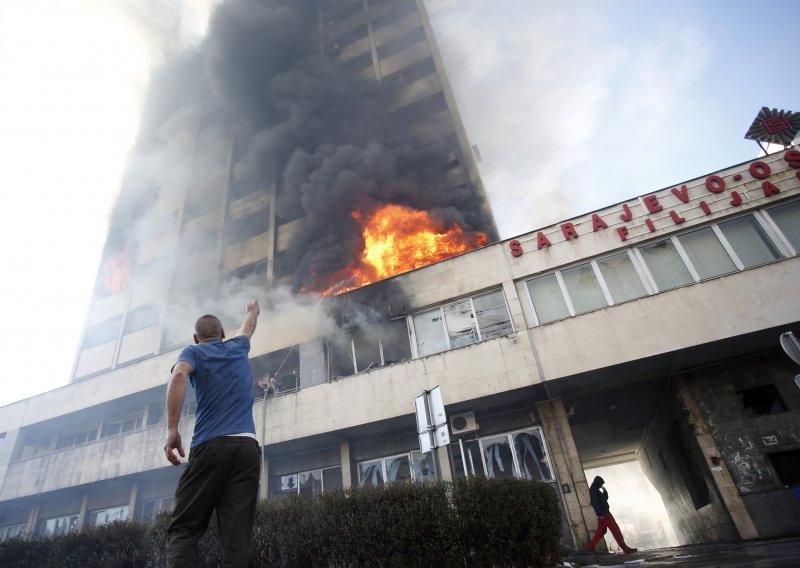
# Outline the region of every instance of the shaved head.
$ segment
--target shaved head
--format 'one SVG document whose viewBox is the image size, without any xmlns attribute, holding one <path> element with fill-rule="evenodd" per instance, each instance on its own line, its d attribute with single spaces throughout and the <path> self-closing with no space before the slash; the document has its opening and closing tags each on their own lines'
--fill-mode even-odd
<svg viewBox="0 0 800 568">
<path fill-rule="evenodd" d="M 213 338 L 222 338 L 222 325 L 220 320 L 214 315 L 207 314 L 202 316 L 196 321 L 195 328 L 195 333 L 200 341 Z"/>
</svg>

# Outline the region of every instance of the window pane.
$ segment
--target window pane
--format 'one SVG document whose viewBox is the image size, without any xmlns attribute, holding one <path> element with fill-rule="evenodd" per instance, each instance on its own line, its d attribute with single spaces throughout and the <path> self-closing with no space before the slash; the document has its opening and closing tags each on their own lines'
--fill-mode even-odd
<svg viewBox="0 0 800 568">
<path fill-rule="evenodd" d="M 370 330 L 367 331 L 359 330 L 353 333 L 353 344 L 355 348 L 357 371 L 362 372 L 374 368 L 381 367 L 380 361 L 379 338 Z"/>
<path fill-rule="evenodd" d="M 518 461 L 521 468 L 521 477 L 530 480 L 550 480 L 554 479 L 545 453 L 540 431 L 536 430 L 531 430 L 514 434 L 514 445 Z"/>
<path fill-rule="evenodd" d="M 608 306 L 593 269 L 590 262 L 560 271 L 566 288 L 573 305 L 576 314 L 584 313 L 599 308 Z"/>
<path fill-rule="evenodd" d="M 800 253 L 800 201 L 794 201 L 767 210 L 770 216 L 786 238 L 792 245 L 796 252 Z"/>
<path fill-rule="evenodd" d="M 486 466 L 486 474 L 488 478 L 503 477 L 514 477 L 514 471 L 513 458 L 508 436 L 504 435 L 499 437 L 488 438 L 481 440 L 481 445 Z"/>
<path fill-rule="evenodd" d="M 322 492 L 322 470 L 315 470 L 309 472 L 299 473 L 299 495 L 314 495 Z"/>
<path fill-rule="evenodd" d="M 343 489 L 342 471 L 340 467 L 323 469 L 323 490 L 327 492 Z"/>
<path fill-rule="evenodd" d="M 470 299 L 464 299 L 444 306 L 444 315 L 451 348 L 454 348 L 471 344 L 478 341 L 477 328 L 473 314 Z"/>
<path fill-rule="evenodd" d="M 380 340 L 383 353 L 384 364 L 387 365 L 411 359 L 411 354 L 408 330 L 405 318 L 391 321 L 385 325 L 381 326 L 380 334 L 381 332 Z"/>
<path fill-rule="evenodd" d="M 283 495 L 286 494 L 297 494 L 298 492 L 297 485 L 298 487 L 298 478 L 297 474 L 292 474 L 290 475 L 285 475 L 280 477 L 280 490 L 279 494 Z"/>
<path fill-rule="evenodd" d="M 710 227 L 679 236 L 679 239 L 701 279 L 710 278 L 736 271 L 736 266 L 714 232 Z"/>
<path fill-rule="evenodd" d="M 475 310 L 481 337 L 484 340 L 509 334 L 514 331 L 509 313 L 501 289 L 490 293 L 477 296 L 473 299 L 473 305 Z"/>
<path fill-rule="evenodd" d="M 415 315 L 413 318 L 416 340 L 419 356 L 424 356 L 441 352 L 447 349 L 447 344 L 441 319 L 441 310 L 437 309 Z"/>
<path fill-rule="evenodd" d="M 432 462 L 432 453 L 422 453 L 415 450 L 412 454 L 412 465 L 413 477 L 415 481 L 435 481 L 436 477 Z"/>
<path fill-rule="evenodd" d="M 385 459 L 387 482 L 394 482 L 399 481 L 410 482 L 411 480 L 411 469 L 408 455 L 404 455 Z"/>
<path fill-rule="evenodd" d="M 748 215 L 718 225 L 746 269 L 755 266 L 780 258 L 780 254 L 774 245 L 769 239 L 761 226 L 752 215 Z"/>
<path fill-rule="evenodd" d="M 614 303 L 620 303 L 647 295 L 646 290 L 627 252 L 623 252 L 596 261 Z"/>
<path fill-rule="evenodd" d="M 694 282 L 671 240 L 667 239 L 652 244 L 643 246 L 639 249 L 650 272 L 659 290 L 663 291 Z"/>
<path fill-rule="evenodd" d="M 373 460 L 375 461 L 366 462 L 359 464 L 359 487 L 370 486 L 380 486 L 384 484 L 382 465 L 382 460 Z"/>
<path fill-rule="evenodd" d="M 568 317 L 569 313 L 555 274 L 545 275 L 531 280 L 526 283 L 530 294 L 539 323 L 542 324 Z"/>
</svg>

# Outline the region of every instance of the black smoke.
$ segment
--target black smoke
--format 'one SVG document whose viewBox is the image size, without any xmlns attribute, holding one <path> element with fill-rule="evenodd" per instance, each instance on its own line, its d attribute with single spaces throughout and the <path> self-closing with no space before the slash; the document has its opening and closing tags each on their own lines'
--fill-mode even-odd
<svg viewBox="0 0 800 568">
<path fill-rule="evenodd" d="M 392 91 L 378 81 L 365 79 L 342 67 L 324 53 L 325 39 L 318 27 L 318 3 L 313 0 L 229 0 L 215 9 L 207 37 L 197 48 L 169 63 L 154 77 L 137 144 L 120 200 L 114 215 L 108 250 L 136 237 L 148 221 L 145 213 L 155 201 L 183 186 L 213 207 L 218 203 L 212 181 L 227 182 L 227 161 L 197 141 L 199 132 L 212 132 L 235 139 L 235 156 L 248 165 L 248 182 L 253 187 L 277 186 L 276 222 L 296 220 L 302 227 L 293 233 L 289 251 L 297 257 L 294 284 L 295 289 L 310 286 L 355 262 L 363 246 L 360 228 L 350 215 L 353 210 L 391 202 L 429 211 L 443 228 L 457 222 L 467 231 L 481 231 L 496 239 L 494 224 L 475 189 L 469 186 L 447 187 L 443 156 L 453 149 L 435 145 L 421 148 L 414 143 L 406 125 L 390 114 L 387 104 Z"/>
</svg>

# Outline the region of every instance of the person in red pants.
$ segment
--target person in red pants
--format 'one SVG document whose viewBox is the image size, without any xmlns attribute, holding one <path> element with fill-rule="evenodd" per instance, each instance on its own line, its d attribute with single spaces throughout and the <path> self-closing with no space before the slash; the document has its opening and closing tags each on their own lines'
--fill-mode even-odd
<svg viewBox="0 0 800 568">
<path fill-rule="evenodd" d="M 594 548 L 602 537 L 610 530 L 616 541 L 625 554 L 636 552 L 636 548 L 629 547 L 625 542 L 619 526 L 610 511 L 608 503 L 608 492 L 603 486 L 605 482 L 602 477 L 596 476 L 591 485 L 589 491 L 591 503 L 598 517 L 598 526 L 594 536 L 588 546 L 589 552 L 594 552 Z"/>
</svg>

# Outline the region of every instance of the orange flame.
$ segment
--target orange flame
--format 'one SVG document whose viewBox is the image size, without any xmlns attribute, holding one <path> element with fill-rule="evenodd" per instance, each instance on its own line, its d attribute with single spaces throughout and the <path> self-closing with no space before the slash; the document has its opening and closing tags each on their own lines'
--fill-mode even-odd
<svg viewBox="0 0 800 568">
<path fill-rule="evenodd" d="M 362 226 L 364 246 L 360 259 L 356 264 L 340 271 L 328 280 L 336 282 L 323 290 L 322 295 L 335 295 L 361 287 L 383 279 L 434 263 L 477 248 L 488 243 L 488 235 L 478 232 L 466 232 L 457 224 L 447 227 L 439 227 L 427 212 L 400 205 L 389 204 L 381 206 L 367 214 L 355 210 L 351 215 Z"/>
<path fill-rule="evenodd" d="M 113 253 L 111 257 L 105 264 L 103 270 L 103 280 L 105 288 L 112 293 L 115 294 L 129 287 L 131 280 L 131 260 L 127 244 Z"/>
</svg>

